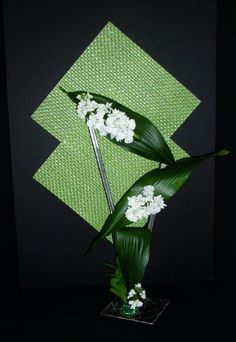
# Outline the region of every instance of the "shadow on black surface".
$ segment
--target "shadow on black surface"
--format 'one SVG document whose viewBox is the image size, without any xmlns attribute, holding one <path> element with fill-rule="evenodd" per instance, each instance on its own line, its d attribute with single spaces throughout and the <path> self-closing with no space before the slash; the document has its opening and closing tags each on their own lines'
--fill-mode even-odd
<svg viewBox="0 0 236 342">
<path fill-rule="evenodd" d="M 1 330 L 1 341 L 85 341 L 95 338 L 118 340 L 143 340 L 155 338 L 160 341 L 208 341 L 225 340 L 233 337 L 232 333 L 236 316 L 235 301 L 228 287 L 212 282 L 196 282 L 193 283 L 165 284 L 147 287 L 148 294 L 152 295 L 169 298 L 171 303 L 154 326 L 149 326 L 100 316 L 100 311 L 109 303 L 112 298 L 107 288 L 54 289 L 48 290 L 37 289 L 31 290 L 22 289 L 5 304 L 5 312 L 1 312 L 0 326 Z"/>
</svg>

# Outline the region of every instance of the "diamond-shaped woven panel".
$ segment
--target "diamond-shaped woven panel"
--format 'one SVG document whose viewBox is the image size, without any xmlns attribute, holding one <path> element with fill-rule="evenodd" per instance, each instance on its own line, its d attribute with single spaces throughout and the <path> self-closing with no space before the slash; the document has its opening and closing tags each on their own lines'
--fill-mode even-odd
<svg viewBox="0 0 236 342">
<path fill-rule="evenodd" d="M 107 203 L 86 124 L 76 116 L 75 105 L 59 89 L 59 85 L 69 91 L 84 90 L 102 94 L 115 100 L 149 118 L 162 132 L 177 159 L 187 154 L 171 140 L 171 136 L 193 111 L 200 102 L 195 96 L 138 46 L 111 23 L 109 22 L 92 42 L 32 115 L 33 119 L 43 127 L 59 141 L 59 145 L 34 175 L 35 179 L 77 213 L 92 226 L 96 229 L 100 230 L 109 212 Z M 140 177 L 148 171 L 156 167 L 156 163 L 125 151 L 103 138 L 99 138 L 100 145 L 113 197 L 115 204 L 126 190 Z"/>
</svg>

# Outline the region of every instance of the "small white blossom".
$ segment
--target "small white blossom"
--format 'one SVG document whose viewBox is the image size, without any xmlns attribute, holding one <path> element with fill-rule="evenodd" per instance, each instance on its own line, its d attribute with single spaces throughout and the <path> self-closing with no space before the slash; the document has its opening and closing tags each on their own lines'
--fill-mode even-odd
<svg viewBox="0 0 236 342">
<path fill-rule="evenodd" d="M 138 299 L 134 300 L 130 300 L 128 303 L 130 304 L 131 309 L 136 309 L 138 307 L 142 307 L 143 306 L 143 302 Z"/>
<path fill-rule="evenodd" d="M 97 107 L 97 103 L 95 101 L 85 100 L 81 100 L 78 104 L 77 109 L 77 113 L 80 118 L 84 120 L 85 120 L 87 114 L 93 112 Z"/>
<path fill-rule="evenodd" d="M 128 208 L 125 214 L 126 218 L 130 221 L 132 222 L 136 222 L 140 220 L 148 218 L 148 214 L 146 210 L 142 207 L 140 208 L 135 208 L 137 209 L 129 208 Z"/>
<path fill-rule="evenodd" d="M 146 291 L 144 290 L 143 289 L 140 293 L 140 297 L 143 299 L 146 299 Z"/>
<path fill-rule="evenodd" d="M 164 202 L 164 200 L 162 196 L 163 195 L 159 195 L 154 197 L 152 202 L 147 206 L 147 211 L 148 215 L 154 215 L 158 213 L 167 206 L 166 205 Z"/>
<path fill-rule="evenodd" d="M 93 112 L 98 106 L 98 104 L 94 101 L 89 101 L 91 100 L 87 101 L 86 106 L 87 111 L 89 112 Z"/>
<path fill-rule="evenodd" d="M 135 289 L 141 289 L 141 285 L 142 284 L 139 283 L 135 284 Z"/>
<path fill-rule="evenodd" d="M 128 294 L 127 299 L 129 299 L 136 295 L 136 291 L 133 289 L 131 289 Z"/>
<path fill-rule="evenodd" d="M 128 205 L 132 207 L 134 209 L 138 209 L 145 204 L 145 202 L 142 195 L 140 193 L 139 195 L 130 197 L 128 197 Z"/>
<path fill-rule="evenodd" d="M 131 130 L 127 132 L 125 138 L 124 139 L 125 143 L 127 143 L 128 144 L 133 142 L 133 140 L 134 132 Z"/>
<path fill-rule="evenodd" d="M 81 100 L 78 104 L 77 109 L 77 113 L 79 117 L 80 118 L 84 120 L 85 120 L 85 118 L 87 114 L 86 102 L 83 100 Z"/>
<path fill-rule="evenodd" d="M 96 115 L 99 115 L 105 117 L 103 116 L 107 113 L 107 109 L 106 105 L 102 104 L 98 104 L 97 107 L 96 111 Z"/>
<path fill-rule="evenodd" d="M 128 220 L 132 222 L 137 222 L 139 219 L 137 213 L 138 213 L 138 209 L 136 209 L 128 208 L 125 213 L 125 215 Z"/>
<path fill-rule="evenodd" d="M 129 119 L 128 125 L 130 130 L 134 130 L 136 127 L 136 125 L 135 120 L 131 119 Z"/>
<path fill-rule="evenodd" d="M 149 186 L 144 186 L 143 192 L 142 192 L 144 196 L 154 196 L 154 187 L 151 185 L 147 185 Z"/>
<path fill-rule="evenodd" d="M 76 97 L 77 99 L 82 100 L 89 100 L 93 98 L 93 96 L 89 93 L 88 92 L 86 93 L 78 94 Z"/>
<path fill-rule="evenodd" d="M 94 127 L 93 128 L 98 130 L 101 136 L 106 136 L 107 132 L 106 130 L 106 126 L 104 124 L 103 115 L 104 117 L 103 113 L 100 112 L 99 114 L 93 114 L 89 115 L 89 117 L 87 121 L 87 125 L 90 127 Z"/>
</svg>

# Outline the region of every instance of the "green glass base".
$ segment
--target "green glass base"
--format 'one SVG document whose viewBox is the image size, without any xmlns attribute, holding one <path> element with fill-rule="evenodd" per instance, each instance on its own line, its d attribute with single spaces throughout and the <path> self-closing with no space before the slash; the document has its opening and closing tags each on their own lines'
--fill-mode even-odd
<svg viewBox="0 0 236 342">
<path fill-rule="evenodd" d="M 138 308 L 132 309 L 129 304 L 124 304 L 120 307 L 119 311 L 122 316 L 126 318 L 131 318 L 135 317 L 139 314 L 139 310 Z"/>
</svg>

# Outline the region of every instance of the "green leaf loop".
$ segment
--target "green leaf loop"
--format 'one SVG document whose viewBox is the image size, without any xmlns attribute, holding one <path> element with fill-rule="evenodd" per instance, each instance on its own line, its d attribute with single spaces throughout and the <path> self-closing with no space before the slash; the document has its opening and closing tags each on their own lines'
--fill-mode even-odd
<svg viewBox="0 0 236 342">
<path fill-rule="evenodd" d="M 129 118 L 135 120 L 136 124 L 135 133 L 135 138 L 133 142 L 128 144 L 122 142 L 118 142 L 114 139 L 111 139 L 107 134 L 106 138 L 112 142 L 126 150 L 139 155 L 147 159 L 153 160 L 168 165 L 172 165 L 175 161 L 172 153 L 163 136 L 154 124 L 150 120 L 143 116 L 137 113 L 117 102 L 109 98 L 99 94 L 90 93 L 93 97 L 96 102 L 106 104 L 107 102 L 112 103 L 112 107 L 117 109 L 126 113 Z M 67 94 L 71 101 L 77 104 L 79 101 L 76 97 L 82 93 L 86 93 L 86 91 L 82 91 L 68 92 L 61 87 L 59 87 L 61 91 Z"/>
</svg>

